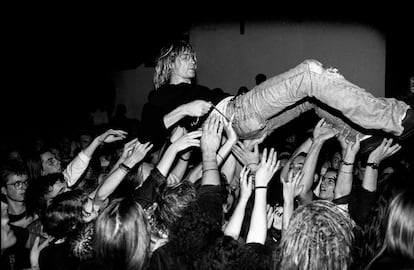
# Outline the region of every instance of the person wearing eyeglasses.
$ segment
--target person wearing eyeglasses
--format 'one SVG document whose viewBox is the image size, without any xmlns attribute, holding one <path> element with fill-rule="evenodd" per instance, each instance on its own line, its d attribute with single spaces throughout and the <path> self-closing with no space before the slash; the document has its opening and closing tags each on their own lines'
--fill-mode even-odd
<svg viewBox="0 0 414 270">
<path fill-rule="evenodd" d="M 8 161 L 10 162 L 3 163 L 0 171 L 1 177 L 1 190 L 2 194 L 6 197 L 8 206 L 8 215 L 10 220 L 10 224 L 20 227 L 26 228 L 31 222 L 37 218 L 37 215 L 32 216 L 28 216 L 26 212 L 25 197 L 26 189 L 28 185 L 28 175 L 27 170 L 23 163 L 16 161 Z"/>
</svg>

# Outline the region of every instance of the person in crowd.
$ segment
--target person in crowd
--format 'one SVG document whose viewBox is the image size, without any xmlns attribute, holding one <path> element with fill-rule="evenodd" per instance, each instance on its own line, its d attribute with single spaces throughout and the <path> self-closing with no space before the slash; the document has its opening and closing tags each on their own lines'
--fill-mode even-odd
<svg viewBox="0 0 414 270">
<path fill-rule="evenodd" d="M 242 86 L 238 89 L 237 94 L 238 95 L 242 95 L 248 92 L 249 90 L 246 86 Z"/>
<path fill-rule="evenodd" d="M 266 75 L 262 73 L 258 73 L 255 77 L 255 84 L 258 85 L 267 80 L 267 76 Z"/>
<path fill-rule="evenodd" d="M 26 210 L 26 206 L 25 197 L 26 191 L 28 184 L 28 174 L 27 169 L 23 163 L 18 161 L 10 161 L 2 164 L 0 169 L 1 185 L 1 192 L 7 200 L 8 208 L 8 215 L 10 222 L 14 226 L 25 228 L 32 222 L 37 219 L 36 215 L 32 213 L 28 214 Z"/>
<path fill-rule="evenodd" d="M 297 208 L 293 213 L 288 224 L 283 226 L 285 229 L 282 236 L 281 245 L 281 257 L 277 269 L 349 269 L 353 259 L 352 257 L 354 236 L 353 231 L 354 223 L 344 211 L 332 202 L 325 200 L 317 200 Z M 290 194 L 291 202 L 296 188 L 292 186 Z M 285 209 L 283 215 L 287 213 Z"/>
<path fill-rule="evenodd" d="M 381 143 L 382 137 L 361 134 L 362 129 L 366 134 L 368 129 L 384 131 L 402 142 L 413 134 L 414 128 L 414 116 L 413 109 L 405 102 L 391 98 L 377 98 L 363 89 L 349 82 L 333 68 L 325 69 L 322 64 L 315 60 L 307 60 L 284 73 L 275 76 L 256 86 L 246 94 L 234 97 L 222 91 L 211 91 L 207 87 L 191 83 L 196 74 L 197 64 L 196 53 L 189 43 L 182 41 L 178 41 L 169 46 L 163 47 L 157 59 L 153 81 L 156 90 L 149 100 L 142 113 L 142 122 L 146 138 L 151 140 L 157 148 L 162 141 L 168 136 L 169 130 L 179 124 L 196 129 L 210 111 L 224 115 L 229 119 L 234 115 L 233 127 L 240 139 L 255 138 L 269 134 L 279 127 L 284 125 L 308 110 L 314 108 L 320 117 L 325 118 L 332 126 L 354 142 L 357 134 L 364 138 L 361 148 L 361 152 L 369 152 Z M 314 106 L 319 102 L 342 113 L 345 119 L 337 117 L 322 108 L 327 106 Z M 352 121 L 352 127 L 343 120 Z"/>
<path fill-rule="evenodd" d="M 62 193 L 53 198 L 53 199 L 47 207 L 41 218 L 44 232 L 49 236 L 54 238 L 54 241 L 41 252 L 39 256 L 39 265 L 40 269 L 76 269 L 84 261 L 93 259 L 94 255 L 91 241 L 94 230 L 93 226 L 94 224 L 93 220 L 98 216 L 98 212 L 92 203 L 90 207 L 90 200 L 88 194 L 79 189 L 75 189 Z"/>
<path fill-rule="evenodd" d="M 66 183 L 67 181 L 68 188 L 77 183 L 87 168 L 94 152 L 102 143 L 109 143 L 121 140 L 125 138 L 127 134 L 127 132 L 120 130 L 114 130 L 110 129 L 94 138 L 90 144 L 83 150 L 79 152 L 73 160 L 63 169 L 59 160 L 47 149 L 35 153 L 27 161 L 27 165 L 29 172 L 29 179 L 36 179 L 43 175 L 46 175 L 52 173 L 63 173 Z"/>
<path fill-rule="evenodd" d="M 38 236 L 33 244 L 30 249 L 26 247 L 18 241 L 17 237 L 14 232 L 9 223 L 8 210 L 8 206 L 7 202 L 2 199 L 1 202 L 1 250 L 0 263 L 1 269 L 9 270 L 20 269 L 31 269 L 35 270 L 39 269 L 38 259 L 40 251 L 41 251 L 49 244 L 52 239 L 50 237 L 41 243 L 40 244 L 40 239 Z"/>
<path fill-rule="evenodd" d="M 114 200 L 105 208 L 96 221 L 95 235 L 93 243 L 94 249 L 96 253 L 96 258 L 98 267 L 95 269 L 145 269 L 148 264 L 150 255 L 150 227 L 145 213 L 139 203 L 134 200 L 131 196 L 120 198 Z M 84 269 L 91 269 L 86 265 Z"/>
<path fill-rule="evenodd" d="M 401 192 L 394 197 L 388 206 L 385 237 L 382 249 L 378 253 L 367 266 L 366 269 L 414 269 L 414 194 L 413 189 Z"/>
</svg>

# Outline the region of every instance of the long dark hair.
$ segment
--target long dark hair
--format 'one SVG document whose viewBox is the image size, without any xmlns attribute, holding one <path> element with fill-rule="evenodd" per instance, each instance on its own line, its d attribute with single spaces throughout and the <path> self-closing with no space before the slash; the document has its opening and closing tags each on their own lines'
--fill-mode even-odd
<svg viewBox="0 0 414 270">
<path fill-rule="evenodd" d="M 140 205 L 130 197 L 124 197 L 112 201 L 103 211 L 96 220 L 95 226 L 95 233 L 94 246 L 97 258 L 103 262 L 112 269 L 132 269 L 137 270 L 144 269 L 148 261 L 150 248 L 150 235 L 148 222 L 145 213 Z"/>
</svg>

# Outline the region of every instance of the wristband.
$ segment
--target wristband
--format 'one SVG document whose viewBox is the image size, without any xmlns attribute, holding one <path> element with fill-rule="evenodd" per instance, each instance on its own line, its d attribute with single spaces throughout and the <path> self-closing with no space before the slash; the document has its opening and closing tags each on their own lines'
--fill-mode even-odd
<svg viewBox="0 0 414 270">
<path fill-rule="evenodd" d="M 266 189 L 269 187 L 265 186 L 256 186 L 255 189 Z"/>
<path fill-rule="evenodd" d="M 203 173 L 206 173 L 204 172 L 214 170 L 218 171 L 218 169 L 216 168 L 210 168 L 212 169 L 207 169 L 203 170 Z"/>
<path fill-rule="evenodd" d="M 379 164 L 375 163 L 366 163 L 366 166 L 369 166 L 373 168 L 371 169 L 378 169 L 379 168 Z"/>
<path fill-rule="evenodd" d="M 341 163 L 344 165 L 354 165 L 354 163 L 350 163 L 343 160 L 341 160 Z"/>
<path fill-rule="evenodd" d="M 123 163 L 122 162 L 119 166 L 119 168 L 125 170 L 127 172 L 128 172 L 132 169 Z"/>
</svg>

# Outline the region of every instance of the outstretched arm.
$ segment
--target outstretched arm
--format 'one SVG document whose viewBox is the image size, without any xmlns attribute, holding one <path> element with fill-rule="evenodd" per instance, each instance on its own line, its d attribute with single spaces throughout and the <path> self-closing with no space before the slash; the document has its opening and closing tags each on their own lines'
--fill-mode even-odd
<svg viewBox="0 0 414 270">
<path fill-rule="evenodd" d="M 312 188 L 316 166 L 319 154 L 324 143 L 329 139 L 335 136 L 338 132 L 330 127 L 323 118 L 317 124 L 313 132 L 313 142 L 308 153 L 302 169 L 303 175 L 301 183 L 303 186 L 302 192 L 299 196 L 300 200 L 300 204 L 306 204 L 312 201 Z"/>
<path fill-rule="evenodd" d="M 335 186 L 334 195 L 334 200 L 350 194 L 352 189 L 353 175 L 353 171 L 356 154 L 357 154 L 360 148 L 359 134 L 358 134 L 355 142 L 349 141 L 343 136 L 339 136 L 338 139 L 341 145 L 342 149 L 342 160 L 339 168 L 337 182 Z"/>
<path fill-rule="evenodd" d="M 132 149 L 129 151 L 125 160 L 120 166 L 109 175 L 105 179 L 102 184 L 98 187 L 96 191 L 95 198 L 100 201 L 104 201 L 119 185 L 129 171 L 138 163 L 143 160 L 145 156 L 152 147 L 152 145 L 148 142 L 142 145 L 138 140 L 135 144 Z"/>
<path fill-rule="evenodd" d="M 304 186 L 300 184 L 303 175 L 302 171 L 293 176 L 293 171 L 289 171 L 287 179 L 282 178 L 281 180 L 283 185 L 283 199 L 284 201 L 283 206 L 282 229 L 282 236 L 284 232 L 288 227 L 289 222 L 294 210 L 294 201 L 295 197 L 299 195 Z"/>
<path fill-rule="evenodd" d="M 193 146 L 198 147 L 200 146 L 200 142 L 199 138 L 203 133 L 200 131 L 195 131 L 185 134 L 180 137 L 170 145 L 169 145 L 167 149 L 164 153 L 160 161 L 157 165 L 158 170 L 166 177 L 168 176 L 171 167 L 178 153 L 188 148 Z"/>
<path fill-rule="evenodd" d="M 253 181 L 252 176 L 249 176 L 249 172 L 250 170 L 245 166 L 240 173 L 240 185 L 241 191 L 239 199 L 236 207 L 225 229 L 224 230 L 224 234 L 232 237 L 237 240 L 238 240 L 240 233 L 243 221 L 245 215 L 245 211 L 247 204 L 252 192 L 253 185 Z"/>
<path fill-rule="evenodd" d="M 203 130 L 200 143 L 201 147 L 202 155 L 202 176 L 201 185 L 220 185 L 220 179 L 218 166 L 217 159 L 217 151 L 220 145 L 223 128 L 223 126 L 219 118 L 214 115 L 208 117 L 203 125 Z"/>
<path fill-rule="evenodd" d="M 267 232 L 267 213 L 266 208 L 267 190 L 267 186 L 269 182 L 278 168 L 280 163 L 277 159 L 277 155 L 276 151 L 272 148 L 269 152 L 269 156 L 266 149 L 264 149 L 261 161 L 255 175 L 255 191 L 254 204 L 251 218 L 249 231 L 246 239 L 246 243 L 252 243 L 252 242 L 264 244 L 266 238 Z"/>
<path fill-rule="evenodd" d="M 385 159 L 393 155 L 398 152 L 402 147 L 398 144 L 392 145 L 393 139 L 384 139 L 380 145 L 375 149 L 371 152 L 368 158 L 364 176 L 362 186 L 365 190 L 372 191 L 376 191 L 377 187 L 378 169 L 379 164 Z"/>
<path fill-rule="evenodd" d="M 91 142 L 87 148 L 82 151 L 70 162 L 66 168 L 63 173 L 65 179 L 69 187 L 75 184 L 80 177 L 88 166 L 90 160 L 93 154 L 100 144 L 105 143 L 109 143 L 120 140 L 125 139 L 127 132 L 120 130 L 116 130 L 110 129 L 98 136 Z"/>
</svg>

